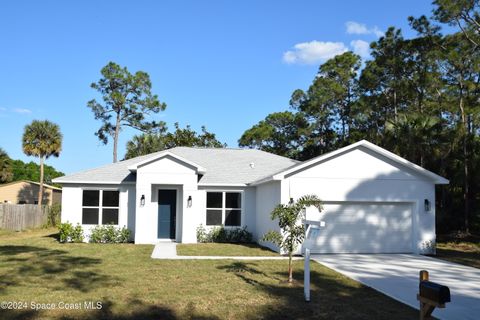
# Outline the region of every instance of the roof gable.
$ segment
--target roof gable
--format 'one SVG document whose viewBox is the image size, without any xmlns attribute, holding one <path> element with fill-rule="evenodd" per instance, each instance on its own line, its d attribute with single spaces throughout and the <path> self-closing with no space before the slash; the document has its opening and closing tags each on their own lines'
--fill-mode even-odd
<svg viewBox="0 0 480 320">
<path fill-rule="evenodd" d="M 388 171 L 388 167 L 396 167 L 402 171 L 395 172 L 391 171 L 386 173 L 392 174 L 398 178 L 405 178 L 409 175 L 419 175 L 437 184 L 449 184 L 448 180 L 413 163 L 365 140 L 363 140 L 356 143 L 321 156 L 309 160 L 273 175 L 270 180 L 281 180 L 288 176 L 295 174 L 312 167 L 316 165 L 321 165 L 333 160 L 344 156 L 355 150 L 361 150 L 373 157 L 378 156 L 377 158 L 388 165 L 382 165 L 383 169 Z M 354 166 L 357 164 L 347 157 L 346 158 L 347 163 L 342 163 L 344 164 L 346 171 L 348 166 Z M 255 184 L 258 184 L 268 180 L 259 181 Z"/>
<path fill-rule="evenodd" d="M 198 164 L 192 161 L 186 159 L 180 156 L 173 153 L 167 151 L 167 152 L 162 153 L 148 158 L 144 160 L 137 163 L 135 163 L 128 167 L 128 171 L 129 170 L 133 172 L 137 171 L 138 168 L 145 166 L 162 159 L 170 157 L 174 159 L 179 161 L 181 163 L 194 168 L 196 169 L 197 174 L 204 174 L 206 173 L 206 169 Z"/>
</svg>

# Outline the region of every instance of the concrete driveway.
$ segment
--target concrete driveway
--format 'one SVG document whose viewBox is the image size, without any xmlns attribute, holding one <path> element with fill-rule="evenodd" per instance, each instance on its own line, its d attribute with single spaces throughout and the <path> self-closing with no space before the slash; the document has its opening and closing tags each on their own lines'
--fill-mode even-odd
<svg viewBox="0 0 480 320">
<path fill-rule="evenodd" d="M 419 309 L 419 304 L 416 298 L 419 282 L 419 271 L 423 269 L 429 271 L 431 281 L 449 286 L 452 300 L 444 309 L 436 309 L 432 315 L 440 319 L 480 319 L 480 269 L 473 268 L 428 257 L 408 254 L 324 254 L 322 255 L 312 255 L 312 259 L 328 267 L 410 306 Z"/>
</svg>

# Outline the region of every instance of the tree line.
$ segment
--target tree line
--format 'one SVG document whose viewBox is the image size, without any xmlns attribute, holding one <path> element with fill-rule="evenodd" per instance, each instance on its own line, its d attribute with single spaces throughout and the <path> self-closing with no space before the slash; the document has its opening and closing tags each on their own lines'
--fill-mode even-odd
<svg viewBox="0 0 480 320">
<path fill-rule="evenodd" d="M 309 88 L 294 90 L 289 101 L 290 110 L 270 114 L 263 120 L 246 131 L 239 140 L 239 146 L 256 148 L 301 160 L 305 160 L 339 148 L 362 139 L 366 139 L 449 179 L 450 185 L 438 188 L 437 203 L 437 227 L 441 233 L 455 229 L 480 230 L 479 184 L 480 174 L 479 138 L 480 122 L 479 112 L 480 86 L 480 30 L 479 1 L 469 0 L 459 1 L 439 0 L 434 2 L 433 17 L 409 17 L 408 22 L 417 35 L 410 39 L 404 38 L 401 30 L 391 26 L 383 36 L 371 44 L 371 59 L 365 61 L 350 51 L 334 57 L 321 65 Z M 444 26 L 454 31 L 447 34 L 441 34 Z"/>
</svg>

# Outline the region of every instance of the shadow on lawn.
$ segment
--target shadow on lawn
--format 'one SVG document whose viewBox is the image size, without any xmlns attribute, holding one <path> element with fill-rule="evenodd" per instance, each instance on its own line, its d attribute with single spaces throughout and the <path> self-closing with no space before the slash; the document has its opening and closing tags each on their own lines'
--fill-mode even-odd
<svg viewBox="0 0 480 320">
<path fill-rule="evenodd" d="M 354 284 L 350 285 L 347 281 L 332 271 L 322 273 L 315 271 L 311 271 L 311 303 L 305 302 L 303 288 L 303 268 L 298 264 L 294 265 L 294 281 L 291 285 L 285 282 L 288 277 L 287 272 L 280 272 L 266 273 L 257 269 L 257 263 L 245 262 L 235 262 L 218 268 L 234 274 L 248 284 L 253 286 L 257 289 L 265 291 L 269 296 L 273 297 L 276 303 L 258 307 L 255 313 L 259 319 L 293 319 L 297 318 L 310 319 L 410 319 L 419 317 L 417 311 L 407 306 L 393 300 L 370 288 Z M 402 313 L 397 312 L 402 309 Z"/>
<path fill-rule="evenodd" d="M 8 276 L 4 276 L 0 278 L 0 293 L 5 292 L 9 287 L 16 286 L 20 286 L 24 283 L 34 283 L 39 281 L 39 279 L 52 280 L 56 283 L 60 280 L 64 286 L 83 292 L 87 292 L 91 290 L 111 284 L 114 278 L 110 276 L 101 274 L 94 271 L 86 271 L 83 269 L 99 264 L 101 259 L 69 255 L 69 252 L 62 250 L 48 249 L 40 247 L 30 246 L 18 246 L 6 245 L 0 247 L 0 254 L 3 266 L 7 266 L 10 270 Z"/>
<path fill-rule="evenodd" d="M 463 251 L 455 249 L 437 248 L 436 251 L 436 255 L 432 255 L 432 257 L 441 259 L 477 268 L 480 268 L 480 252 L 470 251 Z"/>
<path fill-rule="evenodd" d="M 44 236 L 42 237 L 48 238 L 52 238 L 59 242 L 60 242 L 60 236 L 59 232 L 54 232 L 56 233 L 52 233 Z"/>
</svg>

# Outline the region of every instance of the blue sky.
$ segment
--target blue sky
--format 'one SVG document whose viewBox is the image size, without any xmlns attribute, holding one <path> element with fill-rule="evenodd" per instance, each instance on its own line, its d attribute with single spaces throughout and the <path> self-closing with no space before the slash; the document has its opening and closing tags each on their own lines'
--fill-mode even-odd
<svg viewBox="0 0 480 320">
<path fill-rule="evenodd" d="M 164 120 L 171 128 L 176 121 L 182 126 L 189 124 L 197 131 L 203 125 L 230 147 L 237 147 L 237 141 L 243 132 L 272 112 L 287 110 L 291 92 L 298 88 L 304 89 L 309 86 L 322 61 L 336 53 L 351 49 L 367 57 L 366 43 L 373 41 L 390 26 L 401 27 L 407 37 L 414 35 L 407 23 L 407 16 L 431 15 L 431 1 L 414 0 L 392 1 L 245 1 L 19 1 L 0 2 L 0 145 L 13 159 L 35 160 L 24 155 L 21 148 L 21 138 L 24 126 L 34 119 L 46 119 L 58 123 L 64 136 L 63 150 L 59 158 L 51 158 L 46 162 L 67 174 L 108 163 L 112 161 L 112 144 L 104 145 L 93 135 L 100 125 L 86 105 L 88 100 L 99 97 L 89 84 L 100 79 L 100 69 L 111 60 L 133 71 L 142 70 L 150 74 L 154 91 L 168 108 L 154 118 Z M 136 132 L 125 129 L 120 136 L 119 157 L 123 158 L 126 143 Z"/>
</svg>

